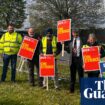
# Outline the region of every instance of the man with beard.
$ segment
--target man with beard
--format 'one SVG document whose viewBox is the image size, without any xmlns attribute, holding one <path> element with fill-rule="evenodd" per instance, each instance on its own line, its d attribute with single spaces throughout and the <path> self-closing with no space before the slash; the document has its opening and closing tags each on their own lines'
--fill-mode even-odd
<svg viewBox="0 0 105 105">
<path fill-rule="evenodd" d="M 18 51 L 20 47 L 20 45 L 22 41 L 22 37 L 19 33 L 15 32 L 14 33 L 14 28 L 13 24 L 9 24 L 8 27 L 8 31 L 4 34 L 2 36 L 0 42 L 0 49 L 2 49 L 0 52 L 2 52 L 3 56 L 3 70 L 1 80 L 3 83 L 5 81 L 8 67 L 10 60 L 11 62 L 11 81 L 14 82 L 15 82 L 16 74 L 16 70 L 17 56 Z"/>
<path fill-rule="evenodd" d="M 27 63 L 29 71 L 29 82 L 31 86 L 34 86 L 35 85 L 34 76 L 34 66 L 36 66 L 39 83 L 39 86 L 43 86 L 43 78 L 41 77 L 39 77 L 39 60 L 40 48 L 39 50 L 40 46 L 40 41 L 39 41 L 36 49 L 32 60 L 28 60 Z M 33 28 L 29 28 L 28 31 L 28 36 L 32 38 L 34 38 L 38 40 L 38 38 L 35 34 L 35 32 Z"/>
<path fill-rule="evenodd" d="M 57 38 L 53 33 L 53 32 L 52 28 L 48 28 L 46 31 L 46 35 L 42 37 L 41 44 L 41 48 L 40 46 L 41 52 L 41 54 L 45 55 L 49 54 L 53 54 L 55 57 L 55 74 L 54 81 L 55 89 L 59 89 L 58 75 L 57 62 L 57 58 L 60 53 L 62 48 L 61 43 L 57 43 Z M 43 86 L 44 87 L 48 86 L 47 85 L 46 82 L 46 80 L 47 82 L 46 77 L 44 77 Z"/>
</svg>

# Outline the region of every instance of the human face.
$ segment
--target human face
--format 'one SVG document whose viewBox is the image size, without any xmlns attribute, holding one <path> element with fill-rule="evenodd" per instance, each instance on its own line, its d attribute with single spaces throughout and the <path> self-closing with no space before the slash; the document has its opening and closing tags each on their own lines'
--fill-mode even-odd
<svg viewBox="0 0 105 105">
<path fill-rule="evenodd" d="M 14 31 L 14 27 L 12 26 L 8 26 L 8 31 L 9 33 L 13 33 Z"/>
<path fill-rule="evenodd" d="M 73 31 L 72 34 L 74 38 L 76 38 L 80 35 L 78 33 Z"/>
<path fill-rule="evenodd" d="M 31 37 L 33 37 L 35 33 L 33 28 L 30 28 L 28 31 L 28 35 Z"/>
<path fill-rule="evenodd" d="M 90 37 L 88 39 L 88 43 L 93 44 L 94 44 L 96 40 L 94 39 L 96 38 Z"/>
<path fill-rule="evenodd" d="M 46 34 L 48 35 L 46 36 L 51 38 L 52 36 L 53 35 L 49 32 Z"/>
</svg>

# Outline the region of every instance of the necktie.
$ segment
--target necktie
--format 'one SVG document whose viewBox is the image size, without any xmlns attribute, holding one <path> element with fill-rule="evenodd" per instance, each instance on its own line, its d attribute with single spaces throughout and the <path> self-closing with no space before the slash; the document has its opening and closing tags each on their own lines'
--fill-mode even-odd
<svg viewBox="0 0 105 105">
<path fill-rule="evenodd" d="M 73 52 L 73 56 L 76 56 L 77 54 L 77 50 L 76 52 L 77 46 L 76 39 L 75 37 L 74 42 Z"/>
<path fill-rule="evenodd" d="M 75 37 L 74 43 L 74 47 L 76 50 L 77 45 L 76 47 L 77 44 L 76 39 Z"/>
</svg>

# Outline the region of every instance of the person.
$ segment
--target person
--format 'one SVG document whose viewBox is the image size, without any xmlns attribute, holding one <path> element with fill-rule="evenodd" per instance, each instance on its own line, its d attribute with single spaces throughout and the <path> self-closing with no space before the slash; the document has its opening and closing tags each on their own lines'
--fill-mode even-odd
<svg viewBox="0 0 105 105">
<path fill-rule="evenodd" d="M 40 40 L 39 42 L 37 35 L 36 37 L 35 32 L 33 28 L 29 28 L 28 31 L 28 36 L 30 37 L 38 40 L 38 44 L 36 49 L 32 60 L 27 60 L 27 63 L 29 71 L 29 82 L 31 86 L 35 86 L 34 75 L 34 64 L 36 66 L 38 77 L 39 82 L 39 86 L 43 86 L 43 78 L 41 77 L 39 77 L 39 61 L 40 47 Z"/>
<path fill-rule="evenodd" d="M 76 74 L 76 71 L 78 71 L 79 81 L 80 83 L 80 78 L 84 77 L 83 76 L 82 60 L 81 47 L 82 49 L 82 41 L 79 36 L 79 31 L 75 29 L 76 30 L 72 30 L 72 34 L 73 38 L 72 39 L 68 44 L 68 45 L 65 46 L 65 50 L 69 53 L 70 53 L 70 93 L 74 93 L 75 89 Z"/>
<path fill-rule="evenodd" d="M 102 57 L 102 54 L 104 50 L 102 46 L 101 47 L 100 42 L 99 44 L 94 33 L 90 33 L 86 44 L 82 46 L 84 47 L 82 48 L 85 48 L 95 46 L 99 46 L 100 52 L 100 57 Z M 88 77 L 99 77 L 100 72 L 99 71 L 99 70 L 95 71 L 88 72 Z"/>
<path fill-rule="evenodd" d="M 22 41 L 22 37 L 19 33 L 15 32 L 14 31 L 14 25 L 13 24 L 9 24 L 8 27 L 7 31 L 8 30 L 5 34 L 2 35 L 0 42 L 0 49 L 2 49 L 2 51 L 1 51 L 3 55 L 3 69 L 1 79 L 1 81 L 5 81 L 8 67 L 10 60 L 11 62 L 11 81 L 14 82 L 15 82 L 16 76 L 16 70 L 17 56 L 18 51 L 20 47 L 20 45 Z"/>
<path fill-rule="evenodd" d="M 45 54 L 43 55 L 48 54 L 52 54 L 56 57 L 55 60 L 55 72 L 54 83 L 55 89 L 59 89 L 58 76 L 57 61 L 57 57 L 60 53 L 62 48 L 61 43 L 57 43 L 57 39 L 55 35 L 53 35 L 53 31 L 52 28 L 48 28 L 46 31 L 46 35 L 42 37 L 41 44 L 41 48 L 40 46 L 41 50 L 41 54 Z M 46 78 L 44 78 L 43 85 L 43 87 L 46 87 Z"/>
</svg>

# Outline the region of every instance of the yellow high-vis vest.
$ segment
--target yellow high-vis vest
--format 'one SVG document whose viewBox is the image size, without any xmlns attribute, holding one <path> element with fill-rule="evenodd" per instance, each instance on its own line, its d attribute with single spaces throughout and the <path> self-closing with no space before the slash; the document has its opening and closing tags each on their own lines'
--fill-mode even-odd
<svg viewBox="0 0 105 105">
<path fill-rule="evenodd" d="M 21 42 L 22 42 L 22 36 L 16 32 L 11 33 L 11 35 L 9 32 L 5 32 L 7 33 L 3 34 L 0 40 L 0 53 L 11 55 L 13 54 L 17 54 L 19 50 Z"/>
<path fill-rule="evenodd" d="M 57 40 L 56 36 L 53 36 L 52 39 L 52 48 L 53 54 L 55 54 L 57 50 Z M 47 37 L 43 37 L 42 40 L 42 50 L 45 55 L 47 51 Z"/>
<path fill-rule="evenodd" d="M 90 46 L 86 45 L 83 45 L 82 49 L 83 48 L 88 48 Z"/>
</svg>

